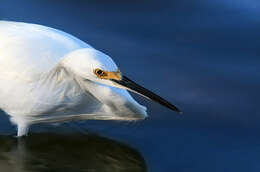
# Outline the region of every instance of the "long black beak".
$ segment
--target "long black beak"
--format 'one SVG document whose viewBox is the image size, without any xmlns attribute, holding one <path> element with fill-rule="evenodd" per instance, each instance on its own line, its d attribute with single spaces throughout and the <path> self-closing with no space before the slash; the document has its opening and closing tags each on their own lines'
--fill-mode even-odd
<svg viewBox="0 0 260 172">
<path fill-rule="evenodd" d="M 156 102 L 174 111 L 182 113 L 181 112 L 176 106 L 175 106 L 166 100 L 152 92 L 145 88 L 139 85 L 133 81 L 128 78 L 124 76 L 123 75 L 121 80 L 110 79 L 114 82 L 120 85 L 125 87 L 131 91 L 135 92 L 139 94 Z"/>
</svg>

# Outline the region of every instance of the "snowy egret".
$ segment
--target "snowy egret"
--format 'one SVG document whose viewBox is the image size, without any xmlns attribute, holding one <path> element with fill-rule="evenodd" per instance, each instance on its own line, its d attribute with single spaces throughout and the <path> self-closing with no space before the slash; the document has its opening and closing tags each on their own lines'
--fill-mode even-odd
<svg viewBox="0 0 260 172">
<path fill-rule="evenodd" d="M 27 134 L 30 125 L 38 123 L 51 122 L 58 123 L 73 120 L 85 120 L 89 119 L 106 120 L 133 120 L 144 119 L 147 115 L 146 108 L 135 101 L 127 91 L 129 90 L 142 95 L 175 111 L 180 112 L 174 105 L 157 95 L 132 81 L 123 75 L 110 57 L 71 35 L 58 30 L 40 25 L 16 22 L 4 21 L 0 21 L 0 108 L 9 115 L 11 122 L 17 125 L 17 136 L 22 136 Z"/>
</svg>

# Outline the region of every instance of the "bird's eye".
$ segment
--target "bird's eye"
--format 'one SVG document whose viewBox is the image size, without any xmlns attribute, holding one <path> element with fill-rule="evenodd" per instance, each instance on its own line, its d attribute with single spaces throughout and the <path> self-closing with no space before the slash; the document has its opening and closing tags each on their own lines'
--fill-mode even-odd
<svg viewBox="0 0 260 172">
<path fill-rule="evenodd" d="M 101 76 L 102 76 L 106 73 L 100 69 L 95 69 L 95 71 L 94 71 L 96 75 Z"/>
</svg>

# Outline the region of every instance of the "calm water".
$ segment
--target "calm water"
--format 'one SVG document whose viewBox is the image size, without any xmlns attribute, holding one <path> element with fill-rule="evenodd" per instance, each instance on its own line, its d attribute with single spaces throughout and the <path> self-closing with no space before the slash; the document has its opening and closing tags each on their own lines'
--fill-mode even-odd
<svg viewBox="0 0 260 172">
<path fill-rule="evenodd" d="M 15 172 L 26 171 L 95 171 L 141 171 L 164 172 L 211 172 L 234 171 L 260 172 L 260 122 L 259 103 L 260 91 L 260 2 L 256 0 L 198 0 L 194 1 L 186 0 L 167 0 L 163 1 L 147 0 L 135 1 L 103 0 L 98 1 L 76 0 L 37 0 L 4 0 L 0 5 L 0 19 L 11 20 L 42 24 L 63 30 L 72 34 L 110 55 L 116 62 L 124 73 L 134 80 L 170 100 L 180 107 L 184 114 L 181 116 L 145 99 L 135 96 L 140 102 L 148 107 L 150 118 L 145 121 L 134 123 L 91 121 L 70 123 L 58 126 L 42 125 L 33 126 L 31 130 L 32 134 L 24 140 L 17 140 L 9 136 L 15 133 L 15 127 L 9 123 L 7 116 L 1 114 L 0 130 L 0 168 Z"/>
</svg>

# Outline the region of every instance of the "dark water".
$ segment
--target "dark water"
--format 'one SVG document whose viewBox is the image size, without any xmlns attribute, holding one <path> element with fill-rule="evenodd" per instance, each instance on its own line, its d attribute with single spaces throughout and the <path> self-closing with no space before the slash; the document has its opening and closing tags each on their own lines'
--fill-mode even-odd
<svg viewBox="0 0 260 172">
<path fill-rule="evenodd" d="M 148 171 L 144 160 L 140 153 L 126 145 L 113 140 L 94 135 L 89 135 L 86 137 L 79 134 L 69 134 L 39 133 L 37 134 L 32 134 L 25 139 L 18 139 L 8 136 L 0 136 L 0 161 L 1 171 L 10 172 L 33 172 L 37 171 L 44 172 L 57 172 L 61 171 L 66 172 L 82 172 L 89 171 L 93 172 L 100 171 L 108 172 L 127 171 Z"/>
<path fill-rule="evenodd" d="M 110 55 L 126 75 L 170 100 L 180 107 L 184 114 L 181 116 L 162 107 L 136 96 L 139 101 L 149 107 L 150 119 L 133 124 L 114 122 L 91 121 L 83 122 L 76 122 L 59 126 L 38 125 L 32 128 L 33 134 L 20 143 L 8 136 L 0 136 L 0 167 L 16 171 L 143 171 L 162 172 L 220 172 L 224 171 L 259 172 L 260 168 L 260 116 L 259 112 L 260 62 L 260 1 L 254 0 L 195 0 L 169 0 L 161 1 L 149 0 L 131 1 L 109 0 L 90 1 L 84 0 L 22 0 L 2 0 L 0 6 L 0 19 L 37 23 L 60 29 L 72 34 Z M 2 115 L 0 122 L 0 132 L 6 135 L 15 133 L 15 128 L 9 122 L 6 116 Z M 87 133 L 96 133 L 101 136 L 92 136 Z M 75 133 L 86 133 L 80 135 Z"/>
</svg>

